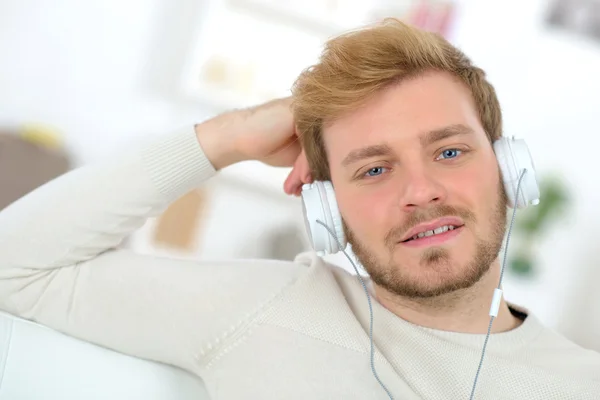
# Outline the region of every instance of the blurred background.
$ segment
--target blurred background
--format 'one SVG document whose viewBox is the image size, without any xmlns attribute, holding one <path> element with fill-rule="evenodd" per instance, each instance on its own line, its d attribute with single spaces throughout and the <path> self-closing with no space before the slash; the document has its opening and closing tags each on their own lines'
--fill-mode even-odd
<svg viewBox="0 0 600 400">
<path fill-rule="evenodd" d="M 0 0 L 0 209 L 42 183 L 70 169 L 102 159 L 150 137 L 199 122 L 229 108 L 245 106 L 287 94 L 298 73 L 316 60 L 326 39 L 341 32 L 384 17 L 397 17 L 447 37 L 487 72 L 497 91 L 504 110 L 505 134 L 527 139 L 543 189 L 540 206 L 518 213 L 504 286 L 507 299 L 530 309 L 547 324 L 583 346 L 600 350 L 600 291 L 595 288 L 600 278 L 600 247 L 596 235 L 600 221 L 600 183 L 596 152 L 600 83 L 600 0 L 446 0 L 374 0 L 127 0 Z M 292 259 L 298 252 L 308 249 L 300 202 L 283 194 L 282 183 L 289 171 L 249 162 L 230 167 L 200 190 L 188 194 L 130 238 L 126 245 L 144 253 L 196 259 L 239 257 Z M 328 259 L 344 268 L 350 268 L 342 254 Z"/>
</svg>

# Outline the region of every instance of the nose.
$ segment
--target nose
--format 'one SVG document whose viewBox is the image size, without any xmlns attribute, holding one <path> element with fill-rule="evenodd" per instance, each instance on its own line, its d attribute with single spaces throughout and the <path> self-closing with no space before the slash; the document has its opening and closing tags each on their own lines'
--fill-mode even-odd
<svg viewBox="0 0 600 400">
<path fill-rule="evenodd" d="M 431 172 L 420 166 L 413 166 L 406 170 L 402 177 L 401 185 L 404 189 L 401 195 L 400 204 L 403 210 L 407 212 L 411 212 L 419 208 L 426 208 L 444 202 L 447 196 L 447 192 L 443 184 L 436 179 Z"/>
</svg>

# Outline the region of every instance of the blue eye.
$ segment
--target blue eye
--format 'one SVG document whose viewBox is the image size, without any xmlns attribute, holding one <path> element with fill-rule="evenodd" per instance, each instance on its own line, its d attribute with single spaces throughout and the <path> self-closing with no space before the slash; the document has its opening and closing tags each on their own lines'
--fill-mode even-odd
<svg viewBox="0 0 600 400">
<path fill-rule="evenodd" d="M 461 150 L 457 149 L 446 149 L 448 150 L 444 150 L 440 155 L 440 158 L 446 159 L 449 158 L 454 158 L 461 154 Z"/>
<path fill-rule="evenodd" d="M 373 176 L 377 176 L 382 174 L 384 172 L 385 168 L 381 167 L 375 167 L 368 170 L 365 175 L 373 177 Z"/>
</svg>

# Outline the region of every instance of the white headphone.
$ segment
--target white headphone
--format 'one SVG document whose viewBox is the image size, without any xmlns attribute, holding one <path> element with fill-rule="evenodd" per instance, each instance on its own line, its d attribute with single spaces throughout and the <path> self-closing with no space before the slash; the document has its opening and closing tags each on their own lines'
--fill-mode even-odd
<svg viewBox="0 0 600 400">
<path fill-rule="evenodd" d="M 304 184 L 301 193 L 305 222 L 308 236 L 314 250 L 321 255 L 337 253 L 345 248 L 347 243 L 343 228 L 342 218 L 339 211 L 333 187 L 330 181 L 316 181 L 310 184 Z M 538 205 L 540 196 L 540 192 L 536 177 L 534 164 L 527 145 L 523 139 L 516 139 L 512 137 L 502 137 L 494 142 L 493 147 L 497 158 L 508 200 L 508 205 L 513 208 L 524 208 L 530 205 Z M 318 224 L 319 219 L 334 231 L 338 240 L 337 242 L 322 224 Z M 527 171 L 523 177 L 520 193 L 517 198 L 517 188 L 519 179 L 523 170 Z"/>
</svg>

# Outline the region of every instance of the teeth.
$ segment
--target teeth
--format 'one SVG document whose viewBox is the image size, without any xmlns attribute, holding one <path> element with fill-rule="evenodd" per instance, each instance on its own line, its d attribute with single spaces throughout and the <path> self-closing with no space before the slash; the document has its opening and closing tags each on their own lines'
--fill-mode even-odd
<svg viewBox="0 0 600 400">
<path fill-rule="evenodd" d="M 447 225 L 445 226 L 439 227 L 434 230 L 430 230 L 423 232 L 421 232 L 411 238 L 413 240 L 420 238 L 431 236 L 453 230 L 455 229 L 455 226 L 451 225 Z"/>
</svg>

